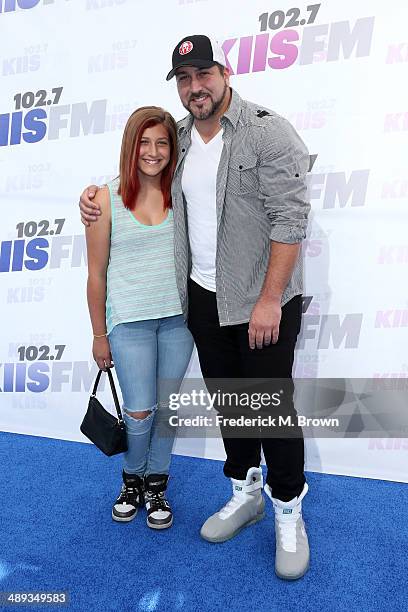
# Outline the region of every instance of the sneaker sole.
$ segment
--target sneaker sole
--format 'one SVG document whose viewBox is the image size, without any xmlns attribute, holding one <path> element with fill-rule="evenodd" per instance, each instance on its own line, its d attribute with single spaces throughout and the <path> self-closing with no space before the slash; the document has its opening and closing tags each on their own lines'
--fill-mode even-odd
<svg viewBox="0 0 408 612">
<path fill-rule="evenodd" d="M 148 520 L 146 521 L 147 525 L 149 528 L 157 530 L 161 530 L 166 529 L 172 526 L 173 522 L 173 517 L 170 522 L 166 524 L 157 525 L 149 523 Z"/>
<path fill-rule="evenodd" d="M 136 516 L 137 514 L 137 510 L 132 516 L 128 517 L 119 517 L 113 513 L 113 510 L 111 514 L 113 520 L 117 522 L 129 522 L 133 520 Z"/>
<path fill-rule="evenodd" d="M 292 575 L 285 575 L 281 574 L 275 569 L 275 573 L 277 577 L 283 580 L 288 580 L 290 581 L 297 580 L 303 577 L 307 572 L 309 570 L 310 564 L 308 563 L 304 571 L 300 574 L 291 576 Z"/>
<path fill-rule="evenodd" d="M 265 511 L 264 513 L 259 514 L 253 519 L 247 522 L 240 527 L 231 534 L 225 537 L 214 538 L 210 538 L 205 536 L 200 532 L 201 537 L 205 540 L 211 543 L 222 543 L 227 541 L 231 539 L 237 535 L 245 528 L 256 523 L 265 518 Z"/>
</svg>

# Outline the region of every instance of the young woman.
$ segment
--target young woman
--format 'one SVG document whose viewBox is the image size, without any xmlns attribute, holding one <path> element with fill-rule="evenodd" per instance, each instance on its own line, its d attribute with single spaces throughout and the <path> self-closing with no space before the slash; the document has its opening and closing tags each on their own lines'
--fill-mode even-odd
<svg viewBox="0 0 408 612">
<path fill-rule="evenodd" d="M 94 336 L 93 355 L 99 367 L 104 370 L 114 362 L 123 398 L 123 413 L 127 431 L 128 451 L 124 454 L 123 483 L 121 491 L 113 506 L 112 518 L 117 521 L 130 521 L 135 517 L 139 506 L 145 502 L 148 526 L 155 529 L 169 528 L 173 520 L 171 508 L 165 496 L 175 429 L 169 425 L 169 394 L 178 392 L 192 353 L 193 341 L 184 321 L 176 283 L 173 240 L 173 214 L 171 206 L 170 188 L 177 157 L 177 134 L 175 121 L 170 114 L 160 108 L 151 106 L 137 109 L 130 117 L 126 125 L 122 142 L 119 177 L 97 192 L 95 199 L 101 207 L 100 221 L 86 228 L 88 259 L 88 303 Z"/>
</svg>

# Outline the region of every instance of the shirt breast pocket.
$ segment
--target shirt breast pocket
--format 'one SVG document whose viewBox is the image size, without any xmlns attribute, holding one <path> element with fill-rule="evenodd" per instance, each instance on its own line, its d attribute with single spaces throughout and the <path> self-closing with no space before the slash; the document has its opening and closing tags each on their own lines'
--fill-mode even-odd
<svg viewBox="0 0 408 612">
<path fill-rule="evenodd" d="M 228 191 L 233 194 L 240 195 L 255 193 L 259 190 L 259 181 L 257 164 L 258 160 L 255 155 L 241 155 L 230 159 L 228 174 Z"/>
</svg>

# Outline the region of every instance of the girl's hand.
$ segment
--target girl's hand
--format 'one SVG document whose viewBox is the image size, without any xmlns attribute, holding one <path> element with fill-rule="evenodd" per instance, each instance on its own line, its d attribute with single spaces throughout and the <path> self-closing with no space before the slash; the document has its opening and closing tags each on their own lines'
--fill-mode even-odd
<svg viewBox="0 0 408 612">
<path fill-rule="evenodd" d="M 112 357 L 111 355 L 109 342 L 106 336 L 101 338 L 94 338 L 93 342 L 93 346 L 92 353 L 93 351 L 93 356 L 99 368 L 104 371 L 108 368 L 113 367 Z"/>
</svg>

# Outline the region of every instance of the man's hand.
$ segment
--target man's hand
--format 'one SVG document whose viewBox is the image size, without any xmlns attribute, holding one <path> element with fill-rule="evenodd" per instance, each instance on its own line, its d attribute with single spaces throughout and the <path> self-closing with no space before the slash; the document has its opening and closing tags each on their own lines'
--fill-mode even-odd
<svg viewBox="0 0 408 612">
<path fill-rule="evenodd" d="M 248 329 L 249 339 L 249 345 L 252 350 L 256 347 L 260 349 L 264 346 L 268 346 L 271 342 L 275 345 L 278 340 L 280 320 L 281 320 L 281 308 L 280 299 L 274 298 L 270 299 L 268 298 L 260 297 L 256 303 L 252 311 Z"/>
<path fill-rule="evenodd" d="M 81 195 L 79 204 L 82 223 L 86 226 L 90 226 L 90 222 L 96 221 L 99 215 L 101 214 L 99 205 L 92 201 L 95 195 L 99 188 L 95 185 L 91 185 L 85 189 Z"/>
<path fill-rule="evenodd" d="M 113 365 L 109 342 L 105 336 L 101 338 L 95 338 L 93 342 L 93 356 L 99 368 L 104 371 L 108 368 L 112 367 Z"/>
</svg>

